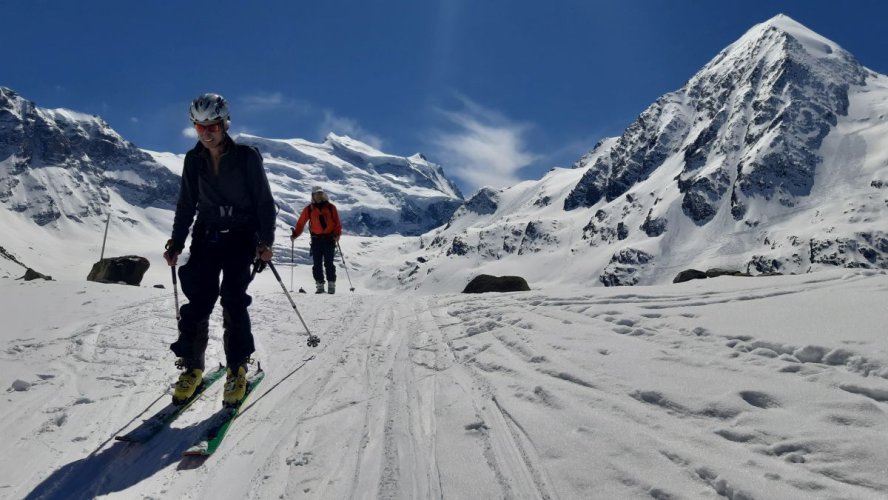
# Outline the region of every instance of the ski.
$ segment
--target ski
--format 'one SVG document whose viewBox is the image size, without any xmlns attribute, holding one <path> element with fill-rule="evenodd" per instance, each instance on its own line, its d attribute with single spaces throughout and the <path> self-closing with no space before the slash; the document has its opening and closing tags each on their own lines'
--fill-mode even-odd
<svg viewBox="0 0 888 500">
<path fill-rule="evenodd" d="M 184 451 L 182 456 L 194 456 L 207 457 L 213 454 L 221 443 L 233 421 L 240 415 L 240 410 L 246 400 L 257 386 L 263 379 L 265 374 L 260 367 L 248 380 L 247 389 L 243 399 L 235 406 L 222 408 L 224 409 L 216 415 L 209 429 L 205 434 L 201 441 Z"/>
<path fill-rule="evenodd" d="M 150 417 L 146 419 L 136 428 L 125 434 L 115 436 L 115 440 L 127 442 L 139 443 L 143 443 L 149 440 L 174 420 L 193 404 L 205 391 L 208 387 L 221 378 L 226 372 L 224 367 L 220 366 L 205 375 L 200 385 L 196 390 L 192 397 L 180 404 L 169 403 L 169 404 Z"/>
</svg>

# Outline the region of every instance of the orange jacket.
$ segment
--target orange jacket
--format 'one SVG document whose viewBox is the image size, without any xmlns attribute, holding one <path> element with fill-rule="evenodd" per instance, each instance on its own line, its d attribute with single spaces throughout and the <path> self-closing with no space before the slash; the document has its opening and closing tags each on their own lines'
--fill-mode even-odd
<svg viewBox="0 0 888 500">
<path fill-rule="evenodd" d="M 341 236 L 342 228 L 337 209 L 332 203 L 326 202 L 319 204 L 310 203 L 303 209 L 294 229 L 296 238 L 302 233 L 306 223 L 309 223 L 310 234 L 314 236 L 328 235 L 336 237 Z"/>
</svg>

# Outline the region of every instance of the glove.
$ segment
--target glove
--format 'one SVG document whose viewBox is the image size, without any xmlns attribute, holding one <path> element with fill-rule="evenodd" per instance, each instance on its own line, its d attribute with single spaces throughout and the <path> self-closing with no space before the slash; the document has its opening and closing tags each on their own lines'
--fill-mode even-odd
<svg viewBox="0 0 888 500">
<path fill-rule="evenodd" d="M 292 230 L 290 237 L 291 242 L 295 240 L 298 236 L 296 232 L 295 226 Z"/>
<path fill-rule="evenodd" d="M 173 239 L 169 239 L 165 246 L 165 250 L 163 256 L 169 266 L 175 266 L 177 263 L 177 258 L 181 253 L 185 245 L 175 243 Z"/>
<path fill-rule="evenodd" d="M 258 273 L 260 273 L 267 267 L 268 263 L 258 258 L 254 261 L 253 266 L 253 270 L 252 274 L 254 275 Z"/>
<path fill-rule="evenodd" d="M 271 261 L 273 253 L 272 249 L 263 243 L 259 243 L 256 250 L 256 259 L 265 262 Z"/>
</svg>

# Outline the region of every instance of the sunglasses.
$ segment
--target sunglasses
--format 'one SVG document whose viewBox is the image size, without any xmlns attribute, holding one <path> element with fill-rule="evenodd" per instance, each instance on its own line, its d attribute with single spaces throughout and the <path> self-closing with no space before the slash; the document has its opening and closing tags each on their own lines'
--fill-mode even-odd
<svg viewBox="0 0 888 500">
<path fill-rule="evenodd" d="M 208 132 L 213 133 L 219 132 L 222 128 L 222 123 L 220 122 L 207 125 L 203 125 L 198 123 L 194 123 L 194 126 L 197 132 L 200 133 Z"/>
</svg>

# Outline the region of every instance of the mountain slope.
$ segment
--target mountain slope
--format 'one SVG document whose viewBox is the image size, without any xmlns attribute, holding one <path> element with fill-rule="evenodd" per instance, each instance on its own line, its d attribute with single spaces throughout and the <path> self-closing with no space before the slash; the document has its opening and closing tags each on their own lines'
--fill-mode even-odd
<svg viewBox="0 0 888 500">
<path fill-rule="evenodd" d="M 619 137 L 603 141 L 568 170 L 555 169 L 542 179 L 496 192 L 483 190 L 458 211 L 447 227 L 424 236 L 422 244 L 400 248 L 407 258 L 426 261 L 399 275 L 401 286 L 426 287 L 445 280 L 456 287 L 478 272 L 523 274 L 540 283 L 575 282 L 625 285 L 669 282 L 681 269 L 722 267 L 754 273 L 774 272 L 799 273 L 833 266 L 888 268 L 888 234 L 880 223 L 888 213 L 888 77 L 867 70 L 839 46 L 782 15 L 754 27 L 710 61 L 680 89 L 660 97 Z"/>
<path fill-rule="evenodd" d="M 125 140 L 99 118 L 69 110 L 40 108 L 6 88 L 0 86 L 0 179 L 0 202 L 8 209 L 23 214 L 41 226 L 55 222 L 63 217 L 79 222 L 106 214 L 111 210 L 112 191 L 131 207 L 149 207 L 172 208 L 178 188 L 178 179 L 144 152 Z"/>
<path fill-rule="evenodd" d="M 430 162 L 420 154 L 409 157 L 402 157 L 386 154 L 356 140 L 330 133 L 322 144 L 298 139 L 281 140 L 263 138 L 241 134 L 236 138 L 240 142 L 256 146 L 264 156 L 266 169 L 275 196 L 281 203 L 281 218 L 292 226 L 308 201 L 312 186 L 320 185 L 337 206 L 345 231 L 351 234 L 383 236 L 389 234 L 418 235 L 444 224 L 463 200 L 459 190 L 445 175 L 441 167 Z"/>
<path fill-rule="evenodd" d="M 53 276 L 86 276 L 90 266 L 102 253 L 102 241 L 108 214 L 112 214 L 106 256 L 144 252 L 144 239 L 154 241 L 160 250 L 170 231 L 174 205 L 178 194 L 183 155 L 141 150 L 121 137 L 100 118 L 65 109 L 43 109 L 9 89 L 0 86 L 0 225 L 4 230 L 0 245 L 24 264 Z M 462 202 L 461 194 L 439 167 L 418 154 L 408 158 L 385 154 L 350 138 L 331 134 L 321 145 L 300 140 L 275 140 L 243 135 L 237 139 L 256 146 L 264 153 L 271 186 L 281 206 L 279 235 L 288 234 L 287 227 L 294 224 L 314 184 L 324 186 L 340 209 L 346 233 L 371 235 L 420 234 L 444 223 Z M 20 264 L 2 257 L 0 269 L 4 276 L 20 276 Z M 159 252 L 147 256 L 156 266 L 162 263 Z"/>
</svg>

